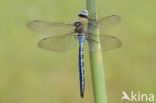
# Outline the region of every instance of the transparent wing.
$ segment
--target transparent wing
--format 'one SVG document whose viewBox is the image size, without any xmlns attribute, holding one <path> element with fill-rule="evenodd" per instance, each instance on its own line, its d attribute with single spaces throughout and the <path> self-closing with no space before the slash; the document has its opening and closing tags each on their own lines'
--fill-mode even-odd
<svg viewBox="0 0 156 103">
<path fill-rule="evenodd" d="M 45 38 L 39 41 L 38 45 L 40 48 L 52 51 L 59 52 L 64 52 L 70 50 L 76 46 L 77 42 L 77 38 L 74 38 L 76 37 L 72 34 L 75 32 L 71 32 L 70 34 L 67 34 L 59 36 Z"/>
<path fill-rule="evenodd" d="M 121 17 L 117 15 L 113 15 L 105 17 L 104 17 L 98 20 L 98 25 L 100 33 L 101 32 L 103 32 L 108 29 L 116 25 L 121 21 Z M 87 31 L 88 22 L 85 22 L 84 25 L 84 29 Z M 96 26 L 96 25 L 95 24 L 95 26 Z"/>
<path fill-rule="evenodd" d="M 31 21 L 27 24 L 28 28 L 30 28 L 32 30 L 41 34 L 55 35 L 56 37 L 57 34 L 66 33 L 73 30 L 73 24 L 58 23 L 51 22 L 38 20 L 33 20 L 35 21 Z"/>
<path fill-rule="evenodd" d="M 100 40 L 101 46 L 103 51 L 108 50 L 109 50 L 121 47 L 122 45 L 122 43 L 117 37 L 108 35 L 102 35 L 100 36 Z"/>
<path fill-rule="evenodd" d="M 114 26 L 120 22 L 121 21 L 121 17 L 117 15 L 114 15 L 110 16 L 104 17 L 98 20 L 98 24 L 100 32 L 102 32 Z"/>
<path fill-rule="evenodd" d="M 122 45 L 121 41 L 117 38 L 113 36 L 107 35 L 100 35 L 100 42 L 102 50 L 103 51 L 109 50 L 121 47 Z M 89 47 L 87 42 L 84 43 L 84 48 L 90 51 L 94 51 L 93 52 L 97 50 L 93 47 L 95 46 L 91 46 Z M 90 45 L 98 45 L 98 42 L 91 39 L 86 39 L 89 41 Z"/>
</svg>

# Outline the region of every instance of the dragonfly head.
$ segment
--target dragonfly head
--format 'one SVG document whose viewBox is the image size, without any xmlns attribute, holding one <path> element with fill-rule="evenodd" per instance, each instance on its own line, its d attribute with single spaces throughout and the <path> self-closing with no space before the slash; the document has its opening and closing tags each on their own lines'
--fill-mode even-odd
<svg viewBox="0 0 156 103">
<path fill-rule="evenodd" d="M 78 15 L 80 18 L 84 18 L 88 19 L 89 15 L 87 10 L 83 10 L 83 11 L 78 14 Z"/>
</svg>

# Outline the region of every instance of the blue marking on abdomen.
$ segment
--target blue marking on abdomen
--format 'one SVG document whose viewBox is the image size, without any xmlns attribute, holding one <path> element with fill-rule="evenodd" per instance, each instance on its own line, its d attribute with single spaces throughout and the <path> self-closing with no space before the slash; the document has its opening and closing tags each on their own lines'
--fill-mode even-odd
<svg viewBox="0 0 156 103">
<path fill-rule="evenodd" d="M 80 78 L 79 76 L 80 80 L 80 94 L 83 99 L 84 96 L 85 82 L 84 71 L 84 64 L 83 51 L 83 45 L 86 38 L 86 36 L 80 36 L 78 37 L 79 43 L 79 72 Z"/>
</svg>

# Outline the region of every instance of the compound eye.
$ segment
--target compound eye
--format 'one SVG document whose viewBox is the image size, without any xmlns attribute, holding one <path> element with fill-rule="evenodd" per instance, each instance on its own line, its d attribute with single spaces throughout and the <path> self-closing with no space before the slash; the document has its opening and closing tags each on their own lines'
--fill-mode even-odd
<svg viewBox="0 0 156 103">
<path fill-rule="evenodd" d="M 80 12 L 78 16 L 81 18 L 88 18 L 89 17 L 88 12 L 87 10 L 82 10 L 84 11 Z"/>
</svg>

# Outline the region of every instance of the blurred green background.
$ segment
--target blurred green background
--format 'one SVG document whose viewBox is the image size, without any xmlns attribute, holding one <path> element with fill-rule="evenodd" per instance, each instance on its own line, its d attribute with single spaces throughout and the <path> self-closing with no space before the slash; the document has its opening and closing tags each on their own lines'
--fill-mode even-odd
<svg viewBox="0 0 156 103">
<path fill-rule="evenodd" d="M 26 27 L 27 22 L 35 19 L 59 22 L 73 21 L 77 19 L 77 15 L 81 10 L 85 9 L 85 0 L 0 0 L 0 103 L 93 103 L 92 85 L 91 80 L 89 59 L 88 52 L 85 52 L 85 65 L 86 85 L 85 98 L 81 100 L 79 93 L 78 52 L 78 48 L 65 53 L 56 53 L 43 50 L 37 47 L 37 42 L 45 36 L 39 35 Z M 126 90 L 129 94 L 132 89 L 134 92 L 149 93 L 156 94 L 156 80 L 155 76 L 156 72 L 156 8 L 156 1 L 154 0 L 97 0 L 97 11 L 98 17 L 108 16 L 114 14 L 120 15 L 122 18 L 122 22 L 115 27 L 106 31 L 106 34 L 112 34 L 118 37 L 123 42 L 123 46 L 119 49 L 114 50 L 103 53 L 104 65 L 107 87 L 108 99 L 108 103 L 121 103 L 122 91 Z"/>
</svg>

